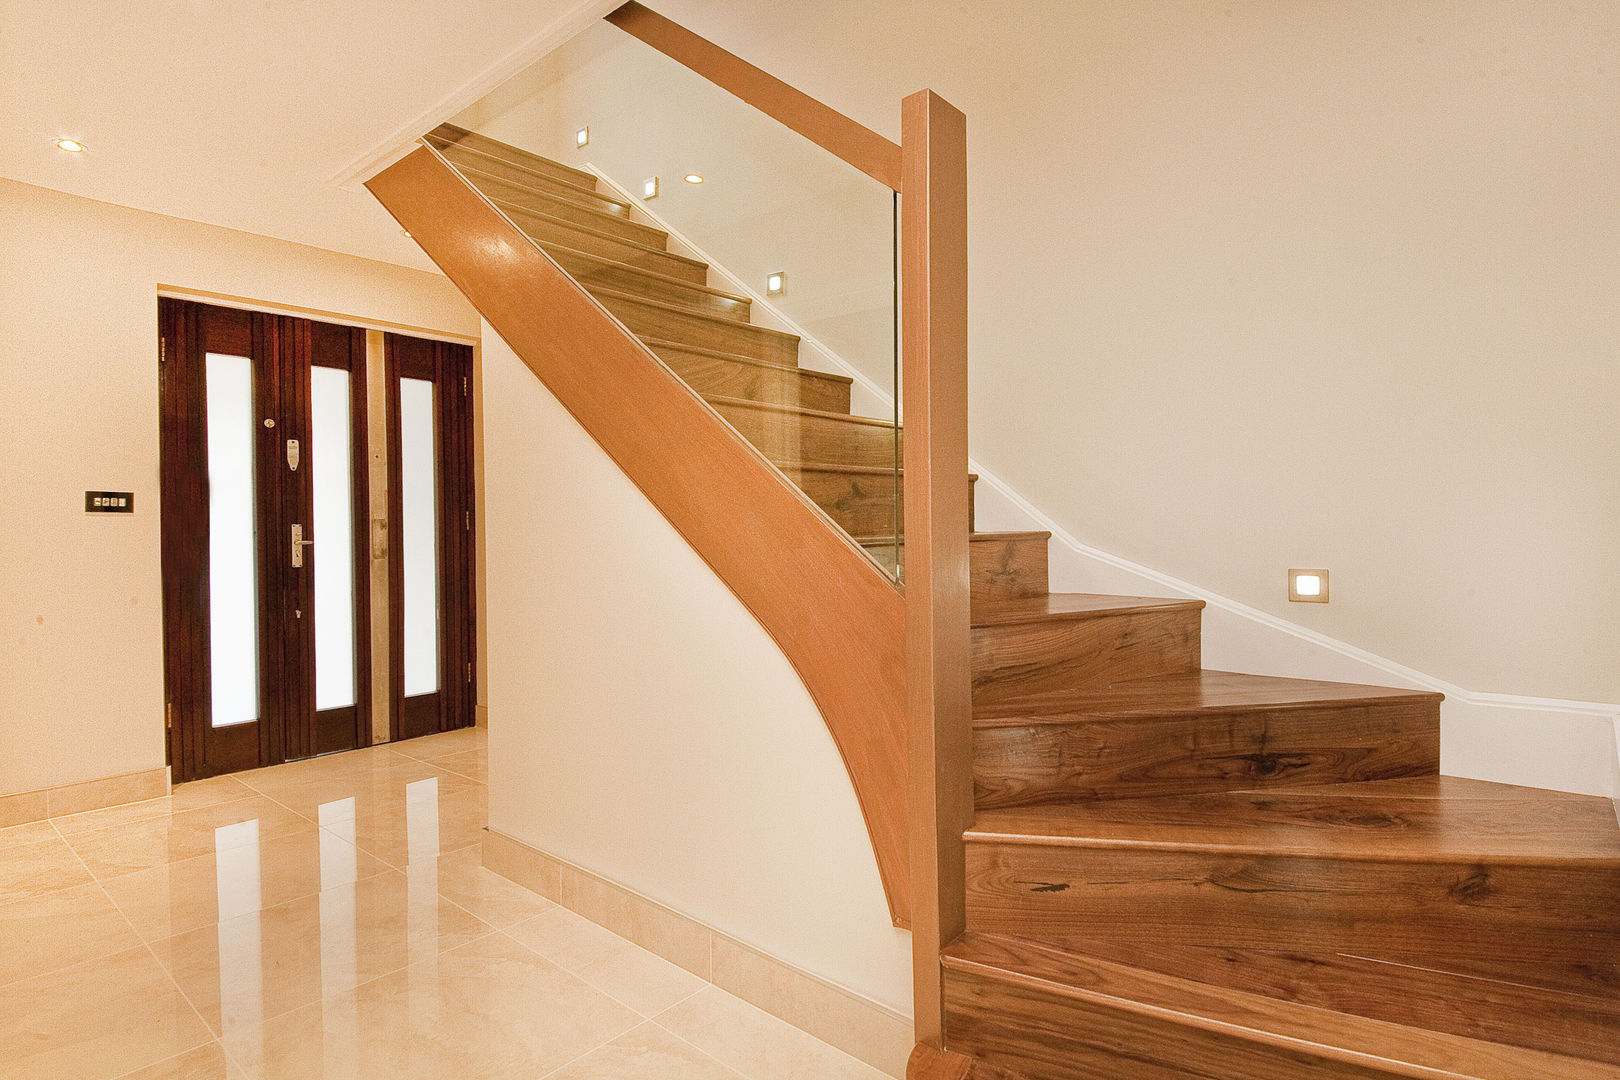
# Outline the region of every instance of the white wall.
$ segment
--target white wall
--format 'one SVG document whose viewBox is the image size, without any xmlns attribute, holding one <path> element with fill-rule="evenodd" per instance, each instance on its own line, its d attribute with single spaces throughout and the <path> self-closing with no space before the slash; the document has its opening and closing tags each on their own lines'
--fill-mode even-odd
<svg viewBox="0 0 1620 1080">
<path fill-rule="evenodd" d="M 487 325 L 483 350 L 489 667 L 491 827 L 609 878 L 798 966 L 909 1015 L 909 936 L 892 927 L 864 823 L 834 742 L 798 677 L 760 625 Z"/>
<path fill-rule="evenodd" d="M 157 299 L 160 286 L 205 291 L 362 319 L 472 336 L 479 332 L 475 313 L 447 282 L 439 276 L 0 180 L 0 438 L 10 454 L 0 507 L 0 795 L 161 767 L 165 763 L 159 545 Z M 134 490 L 137 510 L 133 516 L 86 516 L 81 499 L 86 489 Z"/>
</svg>

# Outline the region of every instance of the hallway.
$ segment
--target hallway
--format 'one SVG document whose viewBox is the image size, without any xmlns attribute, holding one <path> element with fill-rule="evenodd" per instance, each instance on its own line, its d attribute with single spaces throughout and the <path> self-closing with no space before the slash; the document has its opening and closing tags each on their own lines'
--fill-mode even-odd
<svg viewBox="0 0 1620 1080">
<path fill-rule="evenodd" d="M 882 1074 L 600 927 L 482 868 L 479 843 L 487 820 L 486 732 L 475 728 L 181 785 L 170 797 L 0 830 L 0 1057 L 9 1080 L 413 1080 L 418 1079 L 877 1080 Z"/>
</svg>

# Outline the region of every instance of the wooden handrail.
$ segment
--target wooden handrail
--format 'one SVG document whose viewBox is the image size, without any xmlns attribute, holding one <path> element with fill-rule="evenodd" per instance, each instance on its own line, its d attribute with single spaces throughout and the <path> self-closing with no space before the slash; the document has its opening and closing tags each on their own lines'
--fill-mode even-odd
<svg viewBox="0 0 1620 1080">
<path fill-rule="evenodd" d="M 901 148 L 893 142 L 676 23 L 632 0 L 606 16 L 606 20 L 685 66 L 892 189 L 902 189 Z"/>
<path fill-rule="evenodd" d="M 966 126 L 964 115 L 929 90 L 906 97 L 902 105 L 903 178 L 901 220 L 906 581 L 906 611 L 914 1000 L 917 1043 L 935 1049 L 945 1049 L 940 950 L 965 930 L 965 880 L 963 834 L 973 817 L 968 539 Z"/>
<path fill-rule="evenodd" d="M 900 592 L 832 520 L 433 150 L 422 147 L 367 182 L 367 186 L 517 354 L 770 633 L 805 684 L 841 753 L 861 808 L 894 920 L 904 926 L 910 910 L 907 822 L 905 603 Z"/>
</svg>

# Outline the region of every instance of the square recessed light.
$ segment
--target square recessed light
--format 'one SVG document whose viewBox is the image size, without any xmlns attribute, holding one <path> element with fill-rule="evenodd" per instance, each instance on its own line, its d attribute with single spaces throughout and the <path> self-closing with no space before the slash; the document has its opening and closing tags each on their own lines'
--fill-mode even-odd
<svg viewBox="0 0 1620 1080">
<path fill-rule="evenodd" d="M 659 188 L 659 178 L 655 176 L 645 179 L 642 186 L 642 197 L 645 199 L 651 199 L 657 197 Z"/>
<path fill-rule="evenodd" d="M 589 143 L 589 132 L 588 125 L 579 129 L 576 133 L 576 148 L 583 148 Z"/>
<path fill-rule="evenodd" d="M 767 296 L 781 295 L 785 290 L 786 277 L 785 272 L 774 272 L 767 275 Z"/>
<path fill-rule="evenodd" d="M 1329 571 L 1325 569 L 1290 569 L 1288 572 L 1289 600 L 1293 602 L 1329 603 Z"/>
</svg>

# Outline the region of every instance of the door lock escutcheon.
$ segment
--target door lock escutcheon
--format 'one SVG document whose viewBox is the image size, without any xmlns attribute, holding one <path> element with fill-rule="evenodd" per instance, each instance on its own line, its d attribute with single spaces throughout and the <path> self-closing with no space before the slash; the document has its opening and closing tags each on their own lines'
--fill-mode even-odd
<svg viewBox="0 0 1620 1080">
<path fill-rule="evenodd" d="M 301 568 L 304 564 L 303 548 L 314 544 L 313 539 L 304 539 L 304 525 L 294 523 L 291 527 L 291 566 L 295 568 Z"/>
<path fill-rule="evenodd" d="M 298 440 L 289 438 L 286 442 L 286 455 L 289 468 L 291 472 L 296 472 L 300 462 L 300 444 Z"/>
</svg>

